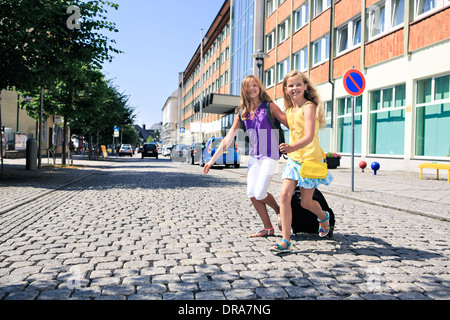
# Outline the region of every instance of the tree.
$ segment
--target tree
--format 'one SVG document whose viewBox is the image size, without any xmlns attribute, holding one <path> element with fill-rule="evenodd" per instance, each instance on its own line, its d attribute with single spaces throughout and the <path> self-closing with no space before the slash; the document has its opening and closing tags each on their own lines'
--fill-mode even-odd
<svg viewBox="0 0 450 320">
<path fill-rule="evenodd" d="M 124 94 L 119 92 L 117 88 L 113 86 L 111 82 L 104 79 L 104 75 L 97 70 L 90 73 L 90 81 L 86 83 L 86 88 L 77 98 L 74 102 L 75 111 L 73 117 L 69 119 L 70 125 L 73 133 L 75 134 L 88 136 L 89 149 L 92 150 L 93 136 L 99 134 L 112 135 L 114 125 L 121 127 L 125 125 L 130 125 L 133 121 L 135 116 L 133 113 L 135 110 L 127 105 L 128 99 Z"/>
<path fill-rule="evenodd" d="M 112 61 L 112 53 L 121 53 L 111 45 L 116 42 L 101 34 L 102 29 L 118 33 L 114 23 L 107 21 L 107 7 L 118 10 L 118 5 L 110 1 L 98 0 L 76 0 L 72 1 L 62 0 L 0 0 L 0 90 L 9 87 L 15 87 L 32 95 L 43 89 L 64 92 L 66 99 L 50 106 L 47 110 L 60 106 L 55 113 L 64 116 L 64 138 L 63 145 L 66 146 L 67 119 L 73 111 L 73 104 L 76 92 L 83 88 L 79 85 L 85 75 L 81 71 L 86 66 L 99 69 L 104 61 Z M 70 27 L 72 22 L 66 10 L 74 4 L 79 10 L 82 20 L 80 29 Z M 63 153 L 63 163 L 65 163 L 65 153 Z"/>
<path fill-rule="evenodd" d="M 118 5 L 109 1 L 97 0 L 84 1 L 80 0 L 0 0 L 0 71 L 0 89 L 11 87 L 28 90 L 34 90 L 41 87 L 48 88 L 52 86 L 62 77 L 72 75 L 72 64 L 74 60 L 82 61 L 86 64 L 90 64 L 99 69 L 103 62 L 112 60 L 112 53 L 121 53 L 111 45 L 116 42 L 107 38 L 99 31 L 106 30 L 113 32 L 118 32 L 114 23 L 107 21 L 107 6 L 118 10 Z M 79 7 L 82 20 L 80 29 L 69 29 L 70 23 L 67 8 L 73 4 Z"/>
</svg>

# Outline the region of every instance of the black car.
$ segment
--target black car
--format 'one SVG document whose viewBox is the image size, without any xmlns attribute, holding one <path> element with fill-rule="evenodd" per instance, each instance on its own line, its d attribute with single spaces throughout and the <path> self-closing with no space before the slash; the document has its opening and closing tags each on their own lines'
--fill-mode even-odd
<svg viewBox="0 0 450 320">
<path fill-rule="evenodd" d="M 205 143 L 193 143 L 190 147 L 190 163 L 192 164 L 199 163 L 201 158 L 204 147 L 205 147 Z"/>
<path fill-rule="evenodd" d="M 141 154 L 142 158 L 147 157 L 155 157 L 157 160 L 158 158 L 158 152 L 157 145 L 154 143 L 145 143 L 143 146 L 143 148 Z"/>
</svg>

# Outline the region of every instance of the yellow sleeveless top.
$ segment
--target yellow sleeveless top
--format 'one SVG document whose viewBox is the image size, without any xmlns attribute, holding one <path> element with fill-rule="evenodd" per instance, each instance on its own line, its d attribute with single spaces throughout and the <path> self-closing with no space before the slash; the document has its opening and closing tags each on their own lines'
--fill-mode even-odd
<svg viewBox="0 0 450 320">
<path fill-rule="evenodd" d="M 323 158 L 322 154 L 322 150 L 320 146 L 318 136 L 319 126 L 319 121 L 316 117 L 314 138 L 312 142 L 304 147 L 293 152 L 288 154 L 291 159 L 295 161 L 300 162 L 303 160 L 321 161 Z M 292 113 L 290 107 L 286 112 L 286 116 L 290 131 L 290 144 L 295 143 L 305 135 L 305 121 L 302 108 L 305 104 L 313 102 L 308 101 L 299 108 L 295 113 Z"/>
</svg>

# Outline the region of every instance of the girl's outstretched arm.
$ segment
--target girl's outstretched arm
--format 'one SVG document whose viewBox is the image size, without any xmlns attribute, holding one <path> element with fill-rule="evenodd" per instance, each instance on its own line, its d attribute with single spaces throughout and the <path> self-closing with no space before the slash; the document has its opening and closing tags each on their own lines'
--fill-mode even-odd
<svg viewBox="0 0 450 320">
<path fill-rule="evenodd" d="M 225 137 L 220 144 L 210 161 L 208 161 L 205 165 L 203 169 L 203 173 L 205 174 L 209 173 L 210 168 L 213 166 L 216 161 L 225 151 L 231 144 L 233 142 L 236 135 L 241 126 L 240 121 L 239 115 L 237 114 L 236 113 L 233 124 L 229 131 Z"/>
</svg>

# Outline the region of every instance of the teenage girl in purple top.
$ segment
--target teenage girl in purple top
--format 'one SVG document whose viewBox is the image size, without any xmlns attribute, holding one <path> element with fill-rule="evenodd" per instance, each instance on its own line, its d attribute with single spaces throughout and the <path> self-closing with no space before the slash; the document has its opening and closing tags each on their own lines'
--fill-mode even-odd
<svg viewBox="0 0 450 320">
<path fill-rule="evenodd" d="M 279 206 L 273 195 L 267 192 L 268 186 L 277 168 L 280 156 L 279 143 L 277 138 L 278 130 L 273 130 L 267 117 L 265 107 L 265 102 L 270 102 L 270 110 L 272 117 L 277 119 L 287 127 L 287 122 L 286 117 L 278 106 L 273 103 L 263 87 L 261 82 L 257 77 L 250 75 L 243 79 L 241 87 L 241 104 L 236 110 L 236 114 L 232 127 L 217 149 L 213 157 L 204 167 L 203 171 L 206 175 L 212 166 L 234 140 L 238 130 L 241 128 L 240 118 L 238 114 L 240 110 L 242 120 L 245 124 L 247 133 L 250 140 L 250 148 L 248 164 L 247 183 L 247 194 L 260 217 L 263 223 L 264 227 L 256 233 L 250 235 L 251 237 L 274 236 L 274 229 L 268 214 L 267 205 L 271 207 L 277 215 L 278 226 L 281 231 L 281 222 L 279 214 L 280 210 Z"/>
</svg>

